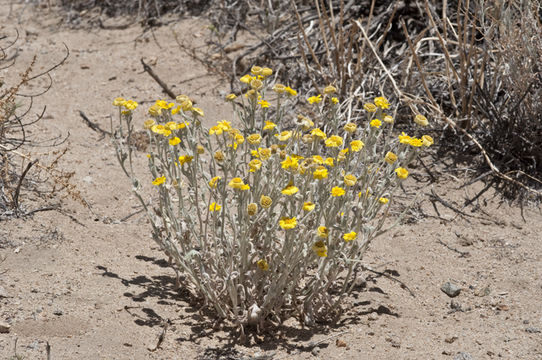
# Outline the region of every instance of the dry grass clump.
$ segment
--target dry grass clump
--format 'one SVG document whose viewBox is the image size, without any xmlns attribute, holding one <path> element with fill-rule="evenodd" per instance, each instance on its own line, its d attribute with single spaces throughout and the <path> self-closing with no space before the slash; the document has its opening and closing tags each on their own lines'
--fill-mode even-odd
<svg viewBox="0 0 542 360">
<path fill-rule="evenodd" d="M 30 215 L 38 211 L 50 210 L 55 207 L 48 206 L 28 210 L 22 203 L 23 198 L 37 199 L 50 197 L 62 189 L 74 196 L 78 195 L 69 180 L 73 174 L 60 171 L 56 166 L 58 161 L 66 151 L 58 148 L 61 142 L 54 139 L 48 142 L 40 138 L 40 146 L 49 147 L 50 151 L 54 156 L 53 160 L 46 164 L 33 157 L 28 151 L 35 145 L 35 140 L 28 136 L 28 130 L 42 119 L 45 112 L 45 107 L 39 114 L 32 114 L 33 99 L 49 90 L 51 83 L 37 93 L 29 94 L 29 84 L 37 79 L 44 78 L 51 80 L 49 72 L 64 62 L 67 57 L 52 68 L 40 74 L 32 74 L 36 59 L 35 56 L 25 70 L 18 74 L 14 71 L 9 72 L 7 78 L 0 78 L 0 219 Z M 0 34 L 0 69 L 14 68 L 18 54 L 17 50 L 12 50 L 18 38 Z"/>
</svg>

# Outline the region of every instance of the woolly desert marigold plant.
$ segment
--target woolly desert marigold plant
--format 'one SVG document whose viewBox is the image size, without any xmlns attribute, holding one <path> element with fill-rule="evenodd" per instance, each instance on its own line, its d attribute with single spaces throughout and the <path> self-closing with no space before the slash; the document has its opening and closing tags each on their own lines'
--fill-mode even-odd
<svg viewBox="0 0 542 360">
<path fill-rule="evenodd" d="M 335 96 L 336 90 L 331 84 L 320 94 L 312 95 L 304 106 L 310 108 L 310 116 L 293 107 L 297 91 L 285 85 L 271 83 L 271 68 L 254 67 L 239 80 L 245 94 L 241 96 L 228 95 L 225 100 L 233 109 L 232 120 L 210 119 L 211 127 L 203 126 L 204 110 L 194 108 L 189 96 L 179 95 L 173 103 L 158 99 L 139 120 L 135 120 L 136 102 L 119 98 L 112 103 L 119 108 L 120 121 L 115 138 L 118 161 L 132 182 L 135 194 L 146 210 L 152 227 L 152 237 L 170 259 L 176 271 L 182 272 L 188 289 L 202 298 L 218 317 L 229 320 L 242 328 L 250 323 L 262 327 L 268 322 L 280 322 L 293 315 L 308 326 L 316 320 L 330 317 L 340 311 L 341 300 L 353 289 L 356 273 L 361 271 L 360 262 L 369 244 L 388 229 L 384 224 L 394 200 L 393 194 L 401 182 L 408 178 L 408 164 L 434 140 L 427 135 L 418 138 L 403 134 L 393 137 L 391 116 L 383 112 L 393 106 L 383 95 L 365 104 L 367 119 L 351 118 Z M 132 160 L 135 155 L 129 145 L 135 123 L 147 130 L 150 146 L 148 161 L 150 173 L 142 184 L 133 171 Z M 142 196 L 144 188 L 155 192 L 151 205 Z"/>
</svg>

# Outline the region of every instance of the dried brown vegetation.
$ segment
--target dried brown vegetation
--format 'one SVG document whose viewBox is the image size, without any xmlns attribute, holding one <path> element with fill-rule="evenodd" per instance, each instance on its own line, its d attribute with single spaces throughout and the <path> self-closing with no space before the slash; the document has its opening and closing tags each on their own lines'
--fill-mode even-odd
<svg viewBox="0 0 542 360">
<path fill-rule="evenodd" d="M 30 136 L 28 130 L 42 120 L 46 107 L 37 113 L 33 113 L 34 98 L 43 94 L 49 90 L 52 83 L 50 75 L 51 70 L 61 65 L 68 56 L 52 68 L 38 74 L 33 74 L 36 61 L 35 55 L 25 70 L 17 74 L 16 70 L 8 72 L 8 79 L 0 78 L 0 219 L 15 216 L 27 216 L 39 211 L 51 210 L 56 207 L 49 205 L 29 210 L 22 204 L 22 197 L 47 198 L 65 189 L 70 195 L 77 197 L 77 192 L 69 180 L 73 174 L 57 169 L 57 163 L 67 150 L 58 148 L 65 139 L 60 140 L 56 139 L 47 140 L 39 139 L 39 145 L 47 147 L 54 158 L 47 163 L 42 162 L 29 152 L 38 142 Z M 12 36 L 0 34 L 0 69 L 13 69 L 19 54 L 15 46 L 18 39 L 18 34 Z M 30 93 L 31 83 L 44 78 L 49 79 L 48 83 L 38 92 Z"/>
</svg>

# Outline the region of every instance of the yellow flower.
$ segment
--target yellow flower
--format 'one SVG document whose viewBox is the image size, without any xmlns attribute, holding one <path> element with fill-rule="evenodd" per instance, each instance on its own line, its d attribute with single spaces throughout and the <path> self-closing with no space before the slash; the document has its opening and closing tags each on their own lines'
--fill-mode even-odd
<svg viewBox="0 0 542 360">
<path fill-rule="evenodd" d="M 307 101 L 311 104 L 317 104 L 321 102 L 322 100 L 322 96 L 323 95 L 319 94 L 316 96 L 312 96 L 307 99 Z"/>
<path fill-rule="evenodd" d="M 218 182 L 221 178 L 220 176 L 216 176 L 212 178 L 209 182 L 210 183 L 208 183 L 211 188 L 216 188 L 218 183 Z"/>
<path fill-rule="evenodd" d="M 374 104 L 370 103 L 365 103 L 367 104 L 363 104 L 365 105 L 363 106 L 366 111 L 373 113 L 377 111 L 377 107 Z"/>
<path fill-rule="evenodd" d="M 357 180 L 357 179 L 354 175 L 350 174 L 348 174 L 344 176 L 344 183 L 348 186 L 354 186 L 356 184 Z"/>
<path fill-rule="evenodd" d="M 285 89 L 288 94 L 288 95 L 292 97 L 297 96 L 297 91 L 293 89 L 288 86 L 287 85 L 286 89 Z"/>
<path fill-rule="evenodd" d="M 245 140 L 243 135 L 241 134 L 239 130 L 235 129 L 233 129 L 229 131 L 230 135 L 234 141 L 238 144 L 242 144 L 244 141 Z"/>
<path fill-rule="evenodd" d="M 324 226 L 319 226 L 317 229 L 317 233 L 319 237 L 323 238 L 327 238 L 329 235 L 329 230 Z"/>
<path fill-rule="evenodd" d="M 217 202 L 212 202 L 209 207 L 209 211 L 214 212 L 220 211 L 222 206 L 218 204 L 215 203 Z"/>
<path fill-rule="evenodd" d="M 305 131 L 309 130 L 310 128 L 314 126 L 314 122 L 310 119 L 309 118 L 302 115 L 298 115 L 297 118 L 297 125 L 302 127 Z"/>
<path fill-rule="evenodd" d="M 275 84 L 272 89 L 272 90 L 278 94 L 282 94 L 286 91 L 286 87 L 284 85 L 280 84 Z"/>
<path fill-rule="evenodd" d="M 269 159 L 271 155 L 271 150 L 268 148 L 258 148 L 258 153 L 261 159 L 264 160 L 264 161 Z"/>
<path fill-rule="evenodd" d="M 346 154 L 348 153 L 349 149 L 347 148 L 342 150 L 341 150 L 338 155 L 337 160 L 337 162 L 340 162 L 346 159 Z"/>
<path fill-rule="evenodd" d="M 282 192 L 282 194 L 290 196 L 293 195 L 299 191 L 299 188 L 298 188 L 292 184 L 290 184 L 284 188 L 281 192 Z"/>
<path fill-rule="evenodd" d="M 204 114 L 204 113 L 202 109 L 195 107 L 194 106 L 191 110 L 194 116 L 195 115 L 202 116 L 203 118 Z"/>
<path fill-rule="evenodd" d="M 266 121 L 265 126 L 264 125 L 263 130 L 273 130 L 276 126 L 276 124 L 270 121 Z"/>
<path fill-rule="evenodd" d="M 155 120 L 151 119 L 149 119 L 145 121 L 143 125 L 145 129 L 151 129 L 155 124 L 156 126 L 156 124 Z"/>
<path fill-rule="evenodd" d="M 152 126 L 151 127 L 151 131 L 155 133 L 163 135 L 167 137 L 168 136 L 171 134 L 171 131 L 168 129 L 163 126 L 165 125 L 157 124 Z"/>
<path fill-rule="evenodd" d="M 316 254 L 317 256 L 322 257 L 327 257 L 327 247 L 324 241 L 318 241 L 314 243 L 312 249 Z"/>
<path fill-rule="evenodd" d="M 259 100 L 258 103 L 261 107 L 262 108 L 269 108 L 270 104 L 270 103 L 265 100 L 261 99 L 263 100 Z"/>
<path fill-rule="evenodd" d="M 345 190 L 343 188 L 339 187 L 333 187 L 331 191 L 331 195 L 334 197 L 339 197 L 344 195 L 345 194 Z"/>
<path fill-rule="evenodd" d="M 155 105 L 152 105 L 148 110 L 150 115 L 156 117 L 160 116 L 161 114 L 161 108 Z"/>
<path fill-rule="evenodd" d="M 314 137 L 321 138 L 319 139 L 325 140 L 327 137 L 325 133 L 320 129 L 318 128 L 316 128 L 311 131 L 311 135 Z"/>
<path fill-rule="evenodd" d="M 295 170 L 297 170 L 298 166 L 298 159 L 294 157 L 288 156 L 287 156 L 285 160 L 281 162 L 281 167 L 286 170 L 290 169 Z"/>
<path fill-rule="evenodd" d="M 428 135 L 423 135 L 422 138 L 423 146 L 428 147 L 435 143 L 434 142 L 432 137 Z"/>
<path fill-rule="evenodd" d="M 250 215 L 248 216 L 253 216 L 257 213 L 258 209 L 258 205 L 255 203 L 251 203 L 247 205 L 247 213 Z"/>
<path fill-rule="evenodd" d="M 288 218 L 283 216 L 279 222 L 280 227 L 285 230 L 293 229 L 297 226 L 297 222 L 296 217 Z"/>
<path fill-rule="evenodd" d="M 123 104 L 124 107 L 129 110 L 135 110 L 137 108 L 138 104 L 136 101 L 130 100 L 126 100 Z"/>
<path fill-rule="evenodd" d="M 253 89 L 249 89 L 245 94 L 245 97 L 251 100 L 255 100 L 259 97 L 259 93 Z"/>
<path fill-rule="evenodd" d="M 185 164 L 186 163 L 190 163 L 192 161 L 193 157 L 194 156 L 184 155 L 179 157 L 179 162 L 181 166 Z"/>
<path fill-rule="evenodd" d="M 173 121 L 171 121 L 167 123 L 166 122 L 165 127 L 172 131 L 177 130 L 178 126 L 177 128 L 177 123 Z"/>
<path fill-rule="evenodd" d="M 257 263 L 258 268 L 263 271 L 268 271 L 269 267 L 269 266 L 266 260 L 264 259 L 260 259 Z"/>
<path fill-rule="evenodd" d="M 333 97 L 332 96 L 331 101 L 333 104 L 337 104 L 339 103 L 339 99 L 337 97 Z"/>
<path fill-rule="evenodd" d="M 414 147 L 421 147 L 423 145 L 423 141 L 421 139 L 415 138 L 411 138 L 409 145 L 410 145 Z"/>
<path fill-rule="evenodd" d="M 351 232 L 343 234 L 343 238 L 346 242 L 351 241 L 356 239 L 357 235 L 357 233 L 353 231 L 351 231 Z"/>
<path fill-rule="evenodd" d="M 385 159 L 386 163 L 390 164 L 390 165 L 397 161 L 397 155 L 392 152 L 387 152 L 385 156 Z"/>
<path fill-rule="evenodd" d="M 252 134 L 247 137 L 248 142 L 253 145 L 257 145 L 260 144 L 262 138 L 260 134 L 256 133 L 254 134 Z"/>
<path fill-rule="evenodd" d="M 383 121 L 389 124 L 393 123 L 394 120 L 392 116 L 385 114 L 383 116 Z"/>
<path fill-rule="evenodd" d="M 318 179 L 320 180 L 328 177 L 328 170 L 323 166 L 319 166 L 313 173 L 313 177 L 314 179 Z"/>
<path fill-rule="evenodd" d="M 328 157 L 324 162 L 324 165 L 331 167 L 335 166 L 334 165 L 334 161 L 333 158 Z"/>
<path fill-rule="evenodd" d="M 123 106 L 126 101 L 125 99 L 121 97 L 116 97 L 118 98 L 115 98 L 113 102 L 113 106 L 117 106 L 119 107 Z"/>
<path fill-rule="evenodd" d="M 260 80 L 255 78 L 251 80 L 250 84 L 251 88 L 257 91 L 261 89 L 263 86 L 263 82 Z"/>
<path fill-rule="evenodd" d="M 428 121 L 426 117 L 420 114 L 417 114 L 414 119 L 414 122 L 419 125 L 422 126 L 426 126 L 428 125 Z"/>
<path fill-rule="evenodd" d="M 380 203 L 383 204 L 387 204 L 389 201 L 389 199 L 384 197 L 380 197 L 379 200 Z"/>
<path fill-rule="evenodd" d="M 324 88 L 324 94 L 328 95 L 331 94 L 335 93 L 337 90 L 334 86 L 330 85 L 329 85 Z"/>
<path fill-rule="evenodd" d="M 319 155 L 313 155 L 312 158 L 313 162 L 317 164 L 323 164 L 324 162 L 323 158 Z"/>
<path fill-rule="evenodd" d="M 223 152 L 219 150 L 220 151 L 215 152 L 214 157 L 215 160 L 219 162 L 222 162 L 223 161 L 225 157 Z"/>
<path fill-rule="evenodd" d="M 338 147 L 342 145 L 343 144 L 343 140 L 340 136 L 334 135 L 333 135 L 326 139 L 325 144 L 328 147 Z"/>
<path fill-rule="evenodd" d="M 374 104 L 382 109 L 387 109 L 391 106 L 390 105 L 388 101 L 385 97 L 378 97 L 374 99 Z"/>
<path fill-rule="evenodd" d="M 156 178 L 153 182 L 152 180 L 152 184 L 156 186 L 163 184 L 166 180 L 166 177 L 164 176 L 163 176 Z"/>
<path fill-rule="evenodd" d="M 276 137 L 281 141 L 286 141 L 291 138 L 292 134 L 292 132 L 290 131 L 284 131 L 279 134 L 275 134 Z"/>
<path fill-rule="evenodd" d="M 197 145 L 196 149 L 197 153 L 201 155 L 202 154 L 204 154 L 205 150 L 205 148 L 201 145 Z"/>
<path fill-rule="evenodd" d="M 405 144 L 410 144 L 411 138 L 408 134 L 407 136 L 403 131 L 402 134 L 398 136 L 400 143 Z"/>
<path fill-rule="evenodd" d="M 407 178 L 409 173 L 407 169 L 400 167 L 398 167 L 395 171 L 397 175 L 400 179 L 405 179 Z"/>
<path fill-rule="evenodd" d="M 189 100 L 190 100 L 188 96 L 186 95 L 178 95 L 176 98 L 177 103 L 182 104 L 184 101 Z"/>
<path fill-rule="evenodd" d="M 240 78 L 240 81 L 243 83 L 249 84 L 252 81 L 253 77 L 247 74 Z"/>
<path fill-rule="evenodd" d="M 180 106 L 175 107 L 177 108 L 171 109 L 171 114 L 174 115 L 180 112 L 181 108 Z"/>
<path fill-rule="evenodd" d="M 348 123 L 342 128 L 346 131 L 350 133 L 354 133 L 356 130 L 357 129 L 357 125 L 353 123 Z"/>
<path fill-rule="evenodd" d="M 193 109 L 193 104 L 191 100 L 187 98 L 187 99 L 182 102 L 180 106 L 183 111 L 189 111 Z"/>
<path fill-rule="evenodd" d="M 232 101 L 236 99 L 238 97 L 234 94 L 233 93 L 229 94 L 225 97 L 227 101 Z"/>
<path fill-rule="evenodd" d="M 272 204 L 272 199 L 269 197 L 265 195 L 261 195 L 260 200 L 260 204 L 263 208 L 268 209 Z"/>
<path fill-rule="evenodd" d="M 273 70 L 271 68 L 265 67 L 261 70 L 261 76 L 263 76 L 265 78 L 271 76 L 273 74 Z"/>
<path fill-rule="evenodd" d="M 234 178 L 229 182 L 228 186 L 234 189 L 245 190 L 251 189 L 249 188 L 251 187 L 247 184 L 244 184 L 243 180 L 241 178 L 237 177 L 235 178 Z"/>
<path fill-rule="evenodd" d="M 305 202 L 303 206 L 303 210 L 308 212 L 314 210 L 315 206 L 315 204 L 311 202 Z"/>
<path fill-rule="evenodd" d="M 169 139 L 169 144 L 172 146 L 178 145 L 181 141 L 180 138 L 176 137 Z"/>
<path fill-rule="evenodd" d="M 260 75 L 262 71 L 262 68 L 259 66 L 253 66 L 251 69 L 251 73 L 254 75 Z"/>
<path fill-rule="evenodd" d="M 257 159 L 253 159 L 248 163 L 250 170 L 248 171 L 253 172 L 260 170 L 261 166 L 262 166 L 262 162 L 261 161 Z"/>
<path fill-rule="evenodd" d="M 374 119 L 370 122 L 370 126 L 373 127 L 379 128 L 381 125 L 382 124 L 380 120 L 378 119 Z"/>
</svg>

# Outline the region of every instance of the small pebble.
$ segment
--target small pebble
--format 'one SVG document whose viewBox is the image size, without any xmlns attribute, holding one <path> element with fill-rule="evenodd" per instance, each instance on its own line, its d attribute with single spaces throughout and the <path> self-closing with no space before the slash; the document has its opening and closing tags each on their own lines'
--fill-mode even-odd
<svg viewBox="0 0 542 360">
<path fill-rule="evenodd" d="M 8 292 L 1 286 L 0 287 L 0 298 L 8 298 L 9 296 Z"/>
<path fill-rule="evenodd" d="M 5 322 L 1 321 L 0 322 L 0 333 L 9 333 L 10 331 L 11 326 Z"/>
<path fill-rule="evenodd" d="M 311 350 L 311 354 L 314 356 L 318 356 L 318 355 L 320 351 L 321 350 L 317 347 L 315 347 Z"/>
<path fill-rule="evenodd" d="M 450 297 L 454 297 L 460 294 L 461 288 L 450 282 L 446 282 L 446 283 L 442 285 L 441 290 Z"/>
<path fill-rule="evenodd" d="M 453 360 L 473 360 L 472 356 L 469 353 L 465 352 L 459 352 L 454 356 Z"/>
<path fill-rule="evenodd" d="M 539 328 L 535 327 L 529 327 L 525 329 L 526 332 L 531 333 L 541 333 L 541 330 Z"/>
<path fill-rule="evenodd" d="M 59 309 L 55 309 L 53 312 L 53 314 L 59 316 L 63 315 L 63 311 Z"/>
</svg>

